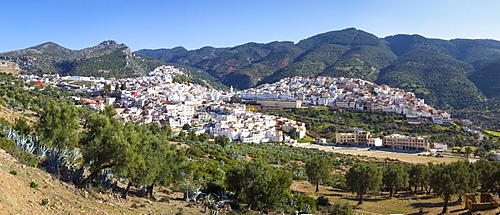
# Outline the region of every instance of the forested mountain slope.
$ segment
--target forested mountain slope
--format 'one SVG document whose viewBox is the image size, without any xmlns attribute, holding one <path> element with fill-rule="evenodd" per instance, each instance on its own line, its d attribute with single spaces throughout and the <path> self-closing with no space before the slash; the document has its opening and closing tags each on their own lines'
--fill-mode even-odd
<svg viewBox="0 0 500 215">
<path fill-rule="evenodd" d="M 220 88 L 232 86 L 238 89 L 244 89 L 279 80 L 285 77 L 298 76 L 324 76 L 360 78 L 375 82 L 414 91 L 439 109 L 480 109 L 495 110 L 499 108 L 498 87 L 499 73 L 496 68 L 500 59 L 500 41 L 481 39 L 459 39 L 447 40 L 426 38 L 419 35 L 397 35 L 381 38 L 367 32 L 353 28 L 328 32 L 307 38 L 296 43 L 287 41 L 264 43 L 251 43 L 225 48 L 205 47 L 194 50 L 188 50 L 182 47 L 176 47 L 171 49 L 141 50 L 131 53 L 127 46 L 113 41 L 106 41 L 96 46 L 80 50 L 70 50 L 51 42 L 13 52 L 0 53 L 0 59 L 17 63 L 22 70 L 29 73 L 57 73 L 65 75 L 78 75 L 121 78 L 142 75 L 162 64 L 172 64 L 192 73 L 197 83 Z M 409 61 L 418 64 L 410 65 Z"/>
<path fill-rule="evenodd" d="M 70 50 L 51 42 L 46 43 L 18 51 L 14 51 L 0 54 L 0 59 L 16 62 L 23 71 L 30 73 L 57 73 L 65 75 L 76 75 L 102 77 L 128 77 L 142 75 L 163 64 L 162 62 L 149 57 L 132 54 L 129 47 L 124 44 L 119 44 L 115 41 L 104 41 L 98 45 L 80 50 Z"/>
<path fill-rule="evenodd" d="M 495 59 L 500 59 L 500 41 L 485 39 L 457 39 L 449 40 L 425 38 L 419 35 L 397 35 L 381 38 L 367 32 L 353 28 L 328 32 L 307 38 L 296 43 L 290 42 L 252 43 L 226 48 L 205 47 L 195 50 L 187 50 L 181 46 L 172 49 L 140 50 L 135 53 L 152 57 L 168 63 L 176 63 L 190 66 L 204 70 L 226 85 L 244 89 L 265 83 L 274 82 L 285 77 L 300 76 L 324 76 L 361 78 L 379 83 L 394 84 L 390 87 L 399 87 L 409 90 L 413 90 L 438 108 L 447 109 L 469 108 L 474 109 L 494 109 L 497 105 L 496 87 L 495 80 L 500 80 L 499 72 L 493 72 Z M 411 66 L 409 62 L 418 63 Z"/>
</svg>

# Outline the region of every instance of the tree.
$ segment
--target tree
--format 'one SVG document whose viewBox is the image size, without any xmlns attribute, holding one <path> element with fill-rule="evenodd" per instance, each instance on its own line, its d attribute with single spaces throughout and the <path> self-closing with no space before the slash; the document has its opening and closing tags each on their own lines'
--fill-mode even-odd
<svg viewBox="0 0 500 215">
<path fill-rule="evenodd" d="M 36 127 L 36 130 L 44 144 L 60 148 L 66 148 L 73 149 L 76 145 L 78 141 L 78 135 L 75 135 L 76 131 L 79 127 L 78 120 L 79 111 L 73 104 L 63 103 L 57 103 L 54 101 L 50 101 L 47 105 L 41 115 L 38 123 Z"/>
<path fill-rule="evenodd" d="M 384 185 L 390 189 L 390 193 L 389 197 L 393 197 L 394 191 L 403 188 L 408 187 L 409 175 L 406 170 L 407 165 L 399 164 L 389 164 L 385 170 L 383 180 Z"/>
<path fill-rule="evenodd" d="M 184 124 L 182 128 L 182 130 L 189 131 L 191 128 L 192 127 L 188 124 Z"/>
<path fill-rule="evenodd" d="M 293 139 L 297 139 L 298 137 L 297 129 L 294 127 L 293 127 L 286 133 Z"/>
<path fill-rule="evenodd" d="M 290 196 L 291 174 L 281 169 L 274 170 L 270 164 L 259 158 L 255 158 L 241 166 L 237 164 L 227 171 L 226 188 L 235 192 L 235 197 L 237 200 L 239 196 L 243 195 L 246 201 L 253 210 L 274 209 L 282 207 L 285 202 Z"/>
<path fill-rule="evenodd" d="M 236 163 L 227 171 L 226 176 L 225 184 L 228 191 L 234 192 L 234 199 L 237 204 L 239 201 L 238 197 L 242 191 L 245 186 L 245 166 L 241 163 Z"/>
<path fill-rule="evenodd" d="M 465 156 L 468 157 L 469 157 L 470 154 L 472 154 L 472 150 L 471 147 L 466 147 L 465 150 Z"/>
<path fill-rule="evenodd" d="M 261 210 L 265 208 L 274 209 L 281 207 L 283 205 L 290 194 L 290 188 L 292 177 L 290 173 L 280 169 L 275 170 L 266 162 L 259 158 L 257 158 L 247 163 L 245 170 L 247 181 L 244 191 L 246 198 L 248 202 L 254 210 Z"/>
<path fill-rule="evenodd" d="M 382 172 L 376 164 L 372 163 L 355 163 L 349 170 L 346 175 L 346 181 L 349 191 L 356 193 L 359 199 L 358 205 L 362 204 L 364 195 L 370 191 L 374 192 L 378 191 L 382 183 Z"/>
<path fill-rule="evenodd" d="M 30 125 L 28 123 L 26 118 L 24 117 L 20 117 L 16 119 L 15 123 L 13 128 L 17 131 L 21 133 L 22 134 L 27 135 L 29 134 L 31 129 L 30 130 Z"/>
<path fill-rule="evenodd" d="M 111 91 L 111 85 L 107 84 L 106 85 L 105 83 L 104 88 L 103 90 L 104 94 L 109 94 Z"/>
<path fill-rule="evenodd" d="M 231 141 L 229 137 L 225 135 L 220 135 L 218 136 L 214 139 L 215 143 L 222 146 L 223 147 L 227 146 Z"/>
<path fill-rule="evenodd" d="M 433 189 L 435 194 L 442 197 L 444 201 L 444 206 L 442 212 L 444 215 L 448 210 L 448 204 L 451 199 L 452 195 L 458 194 L 461 195 L 471 189 L 470 187 L 473 178 L 470 173 L 471 170 L 466 162 L 459 161 L 448 164 L 440 164 L 436 165 L 435 169 L 431 177 L 431 186 Z"/>
<path fill-rule="evenodd" d="M 186 133 L 185 132 L 181 130 L 178 134 L 178 138 L 183 139 L 186 137 Z"/>
<path fill-rule="evenodd" d="M 409 169 L 409 185 L 414 188 L 413 193 L 416 194 L 418 186 L 419 187 L 421 187 L 422 192 L 429 184 L 430 178 L 430 173 L 431 167 L 426 166 L 423 164 L 414 164 L 416 165 L 411 165 Z"/>
<path fill-rule="evenodd" d="M 486 151 L 484 147 L 482 146 L 480 147 L 479 147 L 475 150 L 473 154 L 478 157 L 483 158 L 485 157 L 487 152 Z"/>
<path fill-rule="evenodd" d="M 104 108 L 103 112 L 104 114 L 105 115 L 110 118 L 111 118 L 116 115 L 117 115 L 117 112 L 112 105 L 105 105 Z"/>
<path fill-rule="evenodd" d="M 174 181 L 181 180 L 182 177 L 181 170 L 185 161 L 185 152 L 177 149 L 175 145 L 170 144 L 166 139 L 154 133 L 155 129 L 151 129 L 151 127 L 158 127 L 154 124 L 144 124 L 139 126 L 135 126 L 138 133 L 140 134 L 142 141 L 139 141 L 140 155 L 145 162 L 145 168 L 141 169 L 142 173 L 134 180 L 135 184 L 147 184 L 147 194 L 150 198 L 154 199 L 153 191 L 154 187 L 158 185 L 167 186 Z M 127 162 L 133 165 L 136 165 L 131 162 Z"/>
<path fill-rule="evenodd" d="M 498 194 L 500 198 L 500 164 L 497 162 L 493 162 L 485 160 L 480 160 L 475 163 L 476 168 L 478 172 L 478 178 L 481 185 L 481 190 L 484 191 L 493 191 L 498 193 Z"/>
<path fill-rule="evenodd" d="M 310 161 L 306 163 L 305 167 L 308 180 L 311 184 L 315 184 L 316 186 L 316 192 L 319 192 L 319 184 L 326 181 L 329 178 L 332 164 L 331 160 L 329 157 L 322 155 L 316 155 L 312 157 Z"/>
<path fill-rule="evenodd" d="M 124 127 L 122 123 L 115 119 L 106 117 L 105 115 L 95 113 L 88 116 L 87 125 L 88 130 L 84 134 L 80 142 L 82 146 L 82 153 L 85 164 L 90 164 L 90 169 L 91 173 L 84 182 L 91 182 L 98 174 L 98 173 L 107 168 L 113 168 L 116 166 L 124 164 L 126 157 L 130 160 L 134 158 L 134 150 L 125 138 L 123 132 Z M 131 135 L 130 138 L 136 135 Z"/>
<path fill-rule="evenodd" d="M 203 142 L 207 141 L 210 137 L 211 136 L 207 133 L 203 133 L 198 136 L 198 140 L 201 142 Z"/>
<path fill-rule="evenodd" d="M 198 140 L 198 136 L 196 134 L 194 130 L 192 130 L 188 132 L 187 137 L 188 139 L 192 141 L 196 141 Z"/>
</svg>

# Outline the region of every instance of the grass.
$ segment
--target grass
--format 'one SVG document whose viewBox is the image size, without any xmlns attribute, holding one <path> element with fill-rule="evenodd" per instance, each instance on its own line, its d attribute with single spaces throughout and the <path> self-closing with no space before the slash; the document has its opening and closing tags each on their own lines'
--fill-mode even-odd
<svg viewBox="0 0 500 215">
<path fill-rule="evenodd" d="M 485 130 L 483 131 L 490 135 L 498 137 L 500 137 L 500 132 L 488 130 Z"/>
<path fill-rule="evenodd" d="M 307 194 L 315 199 L 319 196 L 323 195 L 330 200 L 328 201 L 332 204 L 337 202 L 342 203 L 346 203 L 355 209 L 356 212 L 360 214 L 418 214 L 422 209 L 423 214 L 439 214 L 443 207 L 443 202 L 442 198 L 431 195 L 420 194 L 414 195 L 408 192 L 400 192 L 390 199 L 387 192 L 381 192 L 380 194 L 371 196 L 366 194 L 363 205 L 357 205 L 358 200 L 355 194 L 348 191 L 324 186 L 320 186 L 320 192 L 318 193 L 314 192 L 315 186 L 305 181 L 294 181 L 292 184 L 292 190 L 298 191 L 302 193 Z M 467 214 L 468 211 L 463 209 L 465 205 L 457 202 L 458 197 L 456 194 L 449 203 L 449 214 Z M 493 209 L 483 214 L 496 214 L 500 209 Z"/>
</svg>

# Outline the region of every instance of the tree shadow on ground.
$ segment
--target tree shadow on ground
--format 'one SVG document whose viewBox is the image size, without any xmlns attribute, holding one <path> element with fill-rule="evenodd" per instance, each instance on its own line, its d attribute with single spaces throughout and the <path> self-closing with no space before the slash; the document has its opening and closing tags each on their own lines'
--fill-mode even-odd
<svg viewBox="0 0 500 215">
<path fill-rule="evenodd" d="M 413 213 L 407 215 L 420 215 L 429 214 L 429 212 L 416 212 L 418 213 Z"/>
<path fill-rule="evenodd" d="M 433 203 L 423 202 L 416 202 L 418 203 L 413 203 L 409 205 L 413 207 L 414 208 L 431 208 L 440 207 L 444 207 L 444 202 Z M 451 202 L 447 205 L 450 207 L 451 206 L 455 206 L 460 205 L 460 202 L 456 201 L 457 202 Z"/>
</svg>

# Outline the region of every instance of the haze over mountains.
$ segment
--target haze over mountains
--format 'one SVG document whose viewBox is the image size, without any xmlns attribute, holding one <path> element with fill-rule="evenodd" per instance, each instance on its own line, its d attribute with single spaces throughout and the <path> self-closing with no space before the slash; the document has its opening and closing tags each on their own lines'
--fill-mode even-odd
<svg viewBox="0 0 500 215">
<path fill-rule="evenodd" d="M 398 35 L 381 38 L 361 30 L 350 28 L 316 35 L 298 42 L 249 43 L 233 47 L 224 48 L 206 47 L 194 50 L 188 50 L 182 47 L 152 50 L 144 49 L 131 53 L 127 46 L 113 41 L 106 41 L 96 46 L 80 50 L 70 50 L 53 43 L 46 43 L 27 49 L 0 54 L 0 59 L 16 62 L 25 72 L 56 73 L 72 75 L 88 75 L 106 77 L 125 77 L 144 74 L 153 68 L 162 64 L 172 64 L 176 66 L 187 68 L 198 81 L 207 85 L 216 85 L 216 81 L 240 89 L 246 89 L 260 84 L 274 82 L 284 77 L 297 76 L 327 76 L 360 78 L 413 92 L 419 97 L 441 109 L 500 109 L 500 41 L 490 40 L 455 39 L 451 40 L 431 39 L 416 35 Z"/>
</svg>

